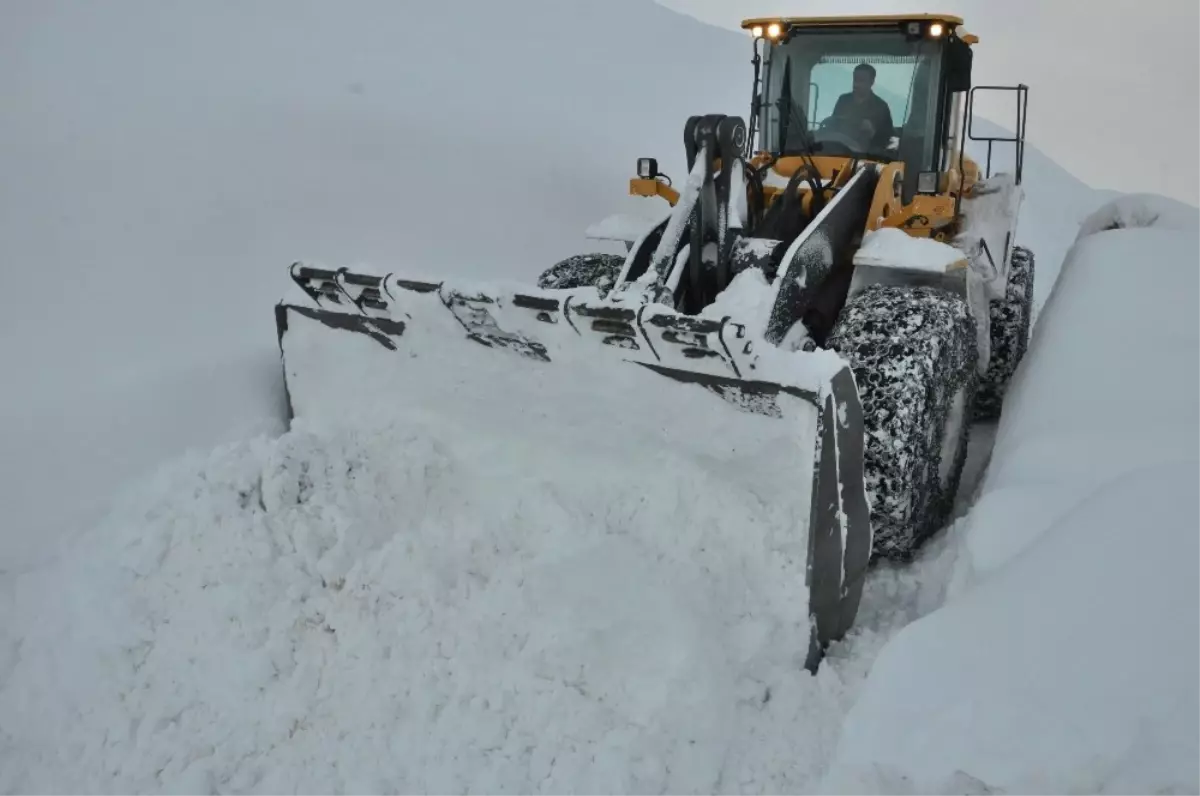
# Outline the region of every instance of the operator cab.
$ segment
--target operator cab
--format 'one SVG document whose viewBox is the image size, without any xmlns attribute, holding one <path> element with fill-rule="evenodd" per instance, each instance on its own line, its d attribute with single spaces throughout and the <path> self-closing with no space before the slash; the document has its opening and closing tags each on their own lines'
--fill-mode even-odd
<svg viewBox="0 0 1200 796">
<path fill-rule="evenodd" d="M 881 162 L 904 161 L 907 193 L 915 189 L 918 175 L 942 172 L 952 155 L 948 150 L 952 118 L 962 112 L 956 99 L 970 87 L 971 45 L 977 38 L 957 31 L 963 20 L 947 15 L 841 18 L 776 18 L 747 20 L 741 25 L 756 37 L 754 105 L 751 117 L 751 136 L 757 132 L 759 150 L 781 158 L 796 155 L 841 157 Z M 756 52 L 760 41 L 764 44 L 761 56 Z"/>
</svg>

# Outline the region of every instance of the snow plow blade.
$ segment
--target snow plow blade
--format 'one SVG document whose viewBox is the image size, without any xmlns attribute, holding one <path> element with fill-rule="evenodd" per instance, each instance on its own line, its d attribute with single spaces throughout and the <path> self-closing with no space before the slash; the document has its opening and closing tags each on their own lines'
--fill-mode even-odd
<svg viewBox="0 0 1200 796">
<path fill-rule="evenodd" d="M 873 542 L 865 487 L 862 407 L 849 365 L 831 352 L 786 352 L 762 342 L 757 352 L 745 325 L 731 319 L 686 315 L 659 304 L 623 305 L 620 299 L 603 300 L 596 289 L 560 290 L 487 286 L 456 287 L 446 282 L 328 270 L 295 264 L 290 271 L 294 288 L 275 308 L 291 422 L 348 414 L 368 426 L 379 412 L 449 413 L 485 436 L 493 428 L 520 428 L 521 446 L 574 444 L 575 431 L 592 422 L 600 431 L 577 448 L 619 462 L 631 450 L 680 451 L 683 461 L 703 463 L 762 498 L 774 517 L 789 518 L 768 531 L 771 550 L 789 550 L 807 586 L 808 607 L 797 606 L 797 621 L 810 629 L 805 667 L 815 671 L 827 645 L 842 638 L 854 622 Z M 731 534 L 757 532 L 749 520 L 746 528 L 726 529 Z"/>
</svg>

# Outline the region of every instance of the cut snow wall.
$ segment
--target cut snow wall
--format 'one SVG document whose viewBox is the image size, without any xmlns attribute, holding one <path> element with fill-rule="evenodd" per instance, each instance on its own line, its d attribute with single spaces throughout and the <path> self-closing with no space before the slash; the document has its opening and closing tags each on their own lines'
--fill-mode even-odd
<svg viewBox="0 0 1200 796">
<path fill-rule="evenodd" d="M 1154 204 L 1126 196 L 1097 213 L 1066 259 L 1007 400 L 981 496 L 962 529 L 957 576 L 946 606 L 907 627 L 885 647 L 846 723 L 825 792 L 1199 792 L 1197 686 L 1200 674 L 1197 604 L 1198 514 L 1195 489 L 1200 476 L 1196 442 L 1200 432 L 1197 224 L 1181 224 L 1178 212 L 1160 227 Z M 1133 227 L 1100 231 L 1116 218 Z"/>
<path fill-rule="evenodd" d="M 967 535 L 970 541 L 959 577 L 974 568 L 984 572 L 1006 562 L 1093 489 L 1142 467 L 1195 458 L 1197 401 L 1197 258 L 1200 215 L 1193 207 L 1191 231 L 1184 226 L 1186 206 L 1156 197 L 1126 196 L 1102 206 L 1083 223 L 1078 241 L 1065 259 L 1007 398 L 987 475 Z M 1094 231 L 1118 223 L 1123 230 Z"/>
</svg>

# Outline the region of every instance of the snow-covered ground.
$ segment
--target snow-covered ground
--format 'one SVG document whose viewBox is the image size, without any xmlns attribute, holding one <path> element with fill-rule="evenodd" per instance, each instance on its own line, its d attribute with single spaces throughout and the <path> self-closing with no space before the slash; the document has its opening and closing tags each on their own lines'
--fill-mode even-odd
<svg viewBox="0 0 1200 796">
<path fill-rule="evenodd" d="M 6 5 L 0 75 L 6 179 L 0 183 L 0 252 L 11 293 L 32 299 L 4 315 L 0 351 L 12 386 L 0 400 L 0 489 L 6 512 L 0 570 L 0 790 L 11 791 L 810 791 L 825 788 L 1197 788 L 1182 755 L 1196 728 L 1162 701 L 1194 707 L 1196 570 L 1194 499 L 1155 497 L 1195 474 L 1195 233 L 1098 232 L 1075 249 L 1004 421 L 978 503 L 911 568 L 880 567 L 868 582 L 857 630 L 812 677 L 801 669 L 785 543 L 771 555 L 732 532 L 751 522 L 779 527 L 769 483 L 747 483 L 726 460 L 654 449 L 556 448 L 545 458 L 501 427 L 484 440 L 427 413 L 364 429 L 352 417 L 275 436 L 281 394 L 271 311 L 293 258 L 522 280 L 589 243 L 582 230 L 615 210 L 646 211 L 622 195 L 635 157 L 655 154 L 669 174 L 682 175 L 681 125 L 691 112 L 746 112 L 748 41 L 639 0 L 574 5 L 567 39 L 559 3 L 482 4 L 459 20 L 435 3 L 183 2 L 93 4 L 42 1 Z M 1104 199 L 1030 148 L 1020 240 L 1038 253 L 1037 303 L 1042 305 L 1083 219 Z M 1178 455 L 1129 461 L 1125 438 L 1144 429 Z M 1116 279 L 1159 251 L 1152 281 Z M 1170 299 L 1192 326 L 1162 324 L 1157 301 Z M 1174 392 L 1155 388 L 1160 362 L 1176 363 Z M 1119 479 L 1097 505 L 1084 505 L 1102 477 Z M 1083 405 L 1111 398 L 1098 428 Z M 1147 517 L 1157 505 L 1194 514 Z M 1157 478 L 1122 477 L 1142 464 Z M 1137 660 L 1138 645 L 1164 653 Z"/>
</svg>

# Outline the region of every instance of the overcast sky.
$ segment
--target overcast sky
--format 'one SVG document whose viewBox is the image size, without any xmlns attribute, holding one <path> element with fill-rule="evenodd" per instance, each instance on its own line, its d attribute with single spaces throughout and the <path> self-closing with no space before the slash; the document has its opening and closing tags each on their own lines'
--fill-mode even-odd
<svg viewBox="0 0 1200 796">
<path fill-rule="evenodd" d="M 1161 193 L 1199 205 L 1200 139 L 1200 57 L 1197 45 L 1200 22 L 1200 1 L 1188 0 L 942 0 L 932 5 L 876 0 L 659 0 L 662 4 L 712 23 L 736 29 L 742 18 L 775 14 L 816 15 L 934 11 L 962 16 L 965 28 L 982 39 L 976 47 L 974 78 L 975 83 L 1030 85 L 1027 140 L 1093 187 Z M 980 113 L 1011 128 L 1016 106 L 981 106 Z"/>
</svg>

